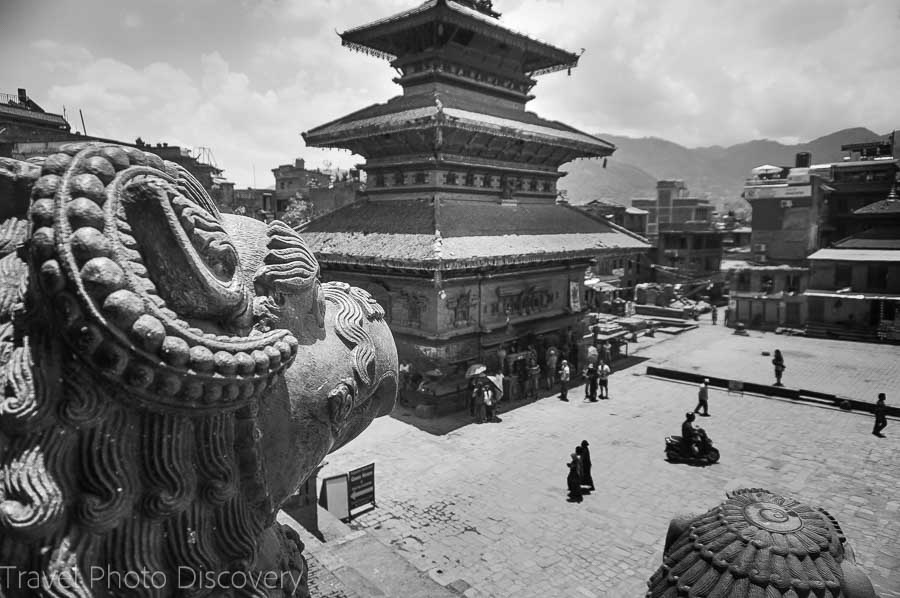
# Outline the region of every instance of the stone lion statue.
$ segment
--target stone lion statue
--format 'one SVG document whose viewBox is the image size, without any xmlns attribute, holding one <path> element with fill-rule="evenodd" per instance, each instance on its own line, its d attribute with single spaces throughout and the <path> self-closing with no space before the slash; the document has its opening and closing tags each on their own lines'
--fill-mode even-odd
<svg viewBox="0 0 900 598">
<path fill-rule="evenodd" d="M 285 225 L 221 214 L 197 181 L 184 168 L 138 149 L 110 144 L 82 143 L 65 146 L 57 154 L 24 162 L 0 158 L 0 375 L 5 385 L 0 407 L 0 594 L 6 598 L 25 596 L 308 596 L 302 546 L 295 533 L 274 523 L 276 512 L 328 453 L 357 436 L 376 417 L 390 412 L 397 392 L 397 353 L 381 307 L 364 291 L 341 283 L 319 284 L 317 261 L 297 233 Z"/>
<path fill-rule="evenodd" d="M 662 564 L 648 582 L 647 598 L 705 597 L 714 598 L 765 598 L 809 596 L 828 598 L 877 598 L 870 580 L 856 564 L 854 555 L 837 521 L 823 509 L 811 507 L 794 499 L 760 489 L 738 489 L 728 493 L 726 501 L 701 516 L 685 515 L 673 518 L 667 534 Z"/>
</svg>

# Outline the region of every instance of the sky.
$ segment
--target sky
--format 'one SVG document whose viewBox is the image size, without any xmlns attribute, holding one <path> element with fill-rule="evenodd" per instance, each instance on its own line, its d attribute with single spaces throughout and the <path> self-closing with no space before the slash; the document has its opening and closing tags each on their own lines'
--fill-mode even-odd
<svg viewBox="0 0 900 598">
<path fill-rule="evenodd" d="M 351 167 L 363 160 L 346 151 L 306 148 L 300 133 L 400 93 L 389 62 L 342 48 L 337 33 L 418 5 L 415 0 L 0 0 L 0 93 L 14 94 L 21 87 L 48 112 L 66 113 L 74 129 L 83 130 L 77 111 L 81 110 L 89 135 L 132 141 L 139 136 L 147 142 L 210 149 L 215 162 L 238 187 L 274 185 L 271 169 L 302 156 L 310 167 Z M 576 53 L 585 49 L 576 70 L 540 76 L 528 109 L 591 133 L 663 138 L 690 147 L 733 144 L 764 138 L 795 144 L 844 128 L 862 126 L 884 135 L 900 124 L 900 4 L 895 0 L 494 0 L 504 25 Z"/>
</svg>

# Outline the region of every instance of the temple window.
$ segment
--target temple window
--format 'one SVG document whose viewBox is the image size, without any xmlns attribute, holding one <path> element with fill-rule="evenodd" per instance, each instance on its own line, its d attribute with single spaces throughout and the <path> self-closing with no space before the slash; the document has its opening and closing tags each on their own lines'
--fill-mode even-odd
<svg viewBox="0 0 900 598">
<path fill-rule="evenodd" d="M 448 172 L 446 175 L 446 184 L 451 185 L 456 185 L 458 184 L 457 179 L 457 173 L 453 172 Z"/>
<path fill-rule="evenodd" d="M 394 175 L 394 185 L 403 185 L 404 183 L 404 176 L 402 172 L 395 172 Z"/>
<path fill-rule="evenodd" d="M 384 173 L 378 173 L 375 177 L 375 186 L 378 187 L 385 187 L 385 177 Z"/>
<path fill-rule="evenodd" d="M 543 184 L 543 191 L 546 192 L 551 192 L 552 190 L 552 182 L 550 181 L 545 181 Z"/>
<path fill-rule="evenodd" d="M 485 187 L 491 187 L 493 177 L 490 175 L 485 174 L 482 178 L 482 186 Z"/>
<path fill-rule="evenodd" d="M 529 190 L 532 191 L 537 191 L 538 189 L 538 181 L 534 179 L 532 179 L 529 184 Z"/>
<path fill-rule="evenodd" d="M 465 185 L 468 186 L 474 186 L 475 182 L 475 177 L 474 173 L 470 172 L 467 172 L 465 178 Z"/>
<path fill-rule="evenodd" d="M 418 184 L 424 184 L 427 182 L 426 179 L 426 173 L 424 172 L 417 172 L 415 175 L 415 182 Z"/>
</svg>

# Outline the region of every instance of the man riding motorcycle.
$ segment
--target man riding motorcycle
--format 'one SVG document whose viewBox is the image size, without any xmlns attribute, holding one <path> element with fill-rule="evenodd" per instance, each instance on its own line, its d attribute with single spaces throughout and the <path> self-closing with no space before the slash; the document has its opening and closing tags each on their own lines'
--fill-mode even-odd
<svg viewBox="0 0 900 598">
<path fill-rule="evenodd" d="M 685 454 L 689 456 L 697 457 L 700 451 L 699 444 L 702 430 L 694 427 L 693 423 L 695 419 L 695 413 L 689 412 L 685 414 L 686 418 L 682 425 L 682 441 Z"/>
</svg>

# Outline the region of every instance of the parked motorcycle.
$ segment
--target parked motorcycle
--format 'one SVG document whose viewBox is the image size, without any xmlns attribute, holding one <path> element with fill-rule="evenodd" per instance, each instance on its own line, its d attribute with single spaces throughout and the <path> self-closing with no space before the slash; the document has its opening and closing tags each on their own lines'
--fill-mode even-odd
<svg viewBox="0 0 900 598">
<path fill-rule="evenodd" d="M 681 436 L 671 436 L 666 438 L 666 444 L 665 449 L 667 460 L 674 463 L 681 462 L 693 464 L 712 464 L 718 462 L 720 455 L 718 450 L 712 446 L 712 442 L 704 430 L 698 429 L 698 444 L 699 451 L 695 456 L 688 445 Z"/>
</svg>

